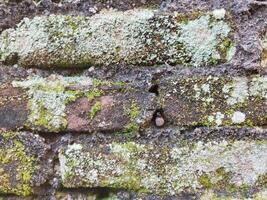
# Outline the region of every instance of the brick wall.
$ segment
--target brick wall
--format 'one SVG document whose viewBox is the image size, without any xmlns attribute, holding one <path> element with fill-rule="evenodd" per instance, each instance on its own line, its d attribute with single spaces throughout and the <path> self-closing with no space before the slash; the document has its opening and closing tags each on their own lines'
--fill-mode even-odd
<svg viewBox="0 0 267 200">
<path fill-rule="evenodd" d="M 69 0 L 42 0 L 38 1 L 24 0 L 1 0 L 0 5 L 0 199 L 80 199 L 96 200 L 135 199 L 154 200 L 167 199 L 267 199 L 267 163 L 267 64 L 267 2 L 254 0 L 238 1 L 211 0 L 207 1 L 137 0 L 105 0 L 101 1 Z"/>
</svg>

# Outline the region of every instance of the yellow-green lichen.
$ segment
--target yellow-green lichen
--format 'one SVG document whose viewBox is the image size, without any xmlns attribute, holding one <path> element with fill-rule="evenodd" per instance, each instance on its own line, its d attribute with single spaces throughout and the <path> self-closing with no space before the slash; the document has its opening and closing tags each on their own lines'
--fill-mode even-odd
<svg viewBox="0 0 267 200">
<path fill-rule="evenodd" d="M 136 103 L 134 102 L 132 102 L 129 108 L 127 107 L 124 108 L 124 112 L 127 116 L 128 118 L 129 116 L 130 122 L 125 126 L 124 130 L 120 131 L 120 133 L 124 134 L 135 133 L 139 130 L 139 126 L 136 121 L 137 118 L 140 114 L 140 110 Z"/>
<path fill-rule="evenodd" d="M 14 133 L 5 132 L 0 134 L 3 140 L 2 142 L 9 145 L 6 147 L 0 147 L 0 172 L 1 176 L 0 180 L 0 193 L 7 194 L 13 194 L 25 196 L 31 194 L 32 190 L 30 184 L 31 178 L 34 172 L 35 168 L 35 158 L 26 154 L 25 150 L 25 146 L 16 138 L 16 134 Z M 14 168 L 14 170 L 8 171 L 8 167 Z"/>
<path fill-rule="evenodd" d="M 89 101 L 93 100 L 97 97 L 100 97 L 103 93 L 103 91 L 97 88 L 93 88 L 93 89 L 89 91 L 86 93 L 86 97 L 87 97 Z"/>
<path fill-rule="evenodd" d="M 90 119 L 93 120 L 97 113 L 97 112 L 101 110 L 101 103 L 102 102 L 99 101 L 95 102 L 95 103 L 91 108 L 89 115 Z"/>
<path fill-rule="evenodd" d="M 125 112 L 129 117 L 129 118 L 134 120 L 140 113 L 139 108 L 136 103 L 133 102 L 130 106 L 130 108 L 125 108 Z"/>
</svg>

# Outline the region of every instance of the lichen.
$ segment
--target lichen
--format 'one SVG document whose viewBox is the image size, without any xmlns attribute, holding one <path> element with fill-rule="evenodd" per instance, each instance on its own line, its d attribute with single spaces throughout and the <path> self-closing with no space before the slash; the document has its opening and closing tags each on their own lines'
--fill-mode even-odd
<svg viewBox="0 0 267 200">
<path fill-rule="evenodd" d="M 255 97 L 254 98 L 258 97 L 260 98 L 267 99 L 267 76 L 263 76 L 261 77 L 255 77 L 253 78 L 251 83 L 250 86 L 249 91 L 251 96 Z"/>
<path fill-rule="evenodd" d="M 1 132 L 1 139 L 3 144 L 8 144 L 8 146 L 1 146 L 0 151 L 0 172 L 1 176 L 0 180 L 0 193 L 7 194 L 14 194 L 19 195 L 26 196 L 32 193 L 32 190 L 30 184 L 31 178 L 34 172 L 35 168 L 35 158 L 32 156 L 26 154 L 24 144 L 17 139 L 16 136 L 17 134 L 13 132 Z M 5 170 L 9 167 L 14 168 L 14 171 Z M 15 181 L 15 186 L 14 184 L 11 180 Z"/>
<path fill-rule="evenodd" d="M 140 113 L 140 112 L 139 108 L 135 102 L 132 102 L 130 106 L 130 108 L 125 108 L 125 112 L 129 117 L 129 118 L 134 120 Z"/>
<path fill-rule="evenodd" d="M 59 156 L 63 185 L 68 188 L 77 187 L 107 187 L 124 189 L 136 191 L 143 193 L 152 193 L 162 195 L 172 195 L 179 194 L 185 191 L 190 192 L 194 192 L 205 189 L 223 190 L 227 192 L 240 191 L 248 189 L 255 186 L 260 178 L 267 172 L 267 145 L 266 141 L 223 141 L 217 142 L 209 142 L 205 143 L 201 142 L 189 143 L 179 142 L 171 147 L 148 144 L 139 144 L 134 142 L 105 144 L 95 147 L 87 149 L 84 145 L 75 143 L 69 146 L 66 151 L 61 151 Z"/>
<path fill-rule="evenodd" d="M 92 107 L 89 114 L 89 118 L 92 120 L 93 120 L 97 113 L 97 112 L 101 110 L 101 102 L 100 101 L 96 101 L 94 105 Z"/>
<path fill-rule="evenodd" d="M 249 95 L 248 90 L 248 79 L 245 77 L 236 77 L 238 78 L 234 78 L 232 82 L 228 84 L 226 84 L 223 88 L 223 93 L 224 91 L 226 98 L 227 96 L 227 104 L 232 105 L 234 105 L 238 103 L 244 103 L 247 99 Z"/>
<path fill-rule="evenodd" d="M 93 89 L 87 92 L 86 95 L 89 101 L 93 100 L 97 97 L 100 97 L 103 93 L 103 91 L 97 88 L 93 88 Z"/>
<path fill-rule="evenodd" d="M 48 129 L 48 130 L 57 132 L 66 128 L 67 123 L 65 110 L 66 106 L 69 102 L 74 101 L 82 92 L 78 90 L 67 90 L 66 88 L 73 85 L 87 86 L 91 86 L 92 82 L 90 78 L 86 77 L 68 77 L 56 76 L 52 75 L 48 78 L 36 77 L 30 77 L 26 80 L 22 81 L 13 81 L 12 83 L 14 87 L 21 87 L 27 89 L 27 93 L 29 98 L 28 108 L 29 106 L 30 113 L 28 117 L 29 126 L 33 125 L 38 128 L 43 127 Z M 93 97 L 89 95 L 89 98 Z"/>
<path fill-rule="evenodd" d="M 229 38 L 231 28 L 226 17 L 222 17 L 222 14 L 225 10 L 204 13 L 198 13 L 196 18 L 191 19 L 187 16 L 181 17 L 181 14 L 173 14 L 161 13 L 160 11 L 147 9 L 135 9 L 126 11 L 105 10 L 91 17 L 77 16 L 54 15 L 46 16 L 37 16 L 32 19 L 25 18 L 18 24 L 16 29 L 9 29 L 4 31 L 0 36 L 0 60 L 9 62 L 16 54 L 18 57 L 18 63 L 25 66 L 46 67 L 81 67 L 117 64 L 123 63 L 137 65 L 143 64 L 148 65 L 161 64 L 166 62 L 170 64 L 174 64 L 181 63 L 188 66 L 195 66 L 210 65 L 223 62 L 230 60 L 231 56 L 234 52 L 233 44 Z M 228 45 L 224 45 L 226 40 Z"/>
<path fill-rule="evenodd" d="M 191 63 L 194 66 L 198 66 L 204 63 L 212 64 L 216 64 L 217 61 L 221 59 L 221 52 L 217 50 L 219 45 L 224 43 L 230 31 L 230 27 L 226 22 L 222 21 L 212 20 L 212 16 L 206 15 L 200 17 L 200 18 L 181 25 L 181 34 L 177 41 L 182 43 L 188 55 L 190 55 Z"/>
<path fill-rule="evenodd" d="M 243 113 L 239 111 L 237 111 L 233 113 L 232 118 L 231 118 L 233 123 L 235 124 L 239 124 L 244 122 L 246 118 L 246 115 Z"/>
<path fill-rule="evenodd" d="M 177 80 L 176 77 L 162 81 L 162 88 L 159 102 L 165 102 L 161 105 L 165 111 L 166 109 L 166 116 L 170 116 L 168 120 L 176 125 L 189 126 L 242 126 L 265 125 L 267 116 L 265 111 L 266 107 L 267 91 L 267 76 L 253 76 L 247 77 L 239 76 L 231 78 L 225 77 L 208 76 L 204 77 L 186 78 Z M 173 109 L 177 110 L 177 115 L 174 114 L 176 113 Z"/>
<path fill-rule="evenodd" d="M 120 131 L 121 134 L 123 134 L 136 133 L 138 131 L 139 127 L 139 125 L 137 123 L 137 119 L 140 114 L 140 109 L 135 102 L 131 102 L 131 104 L 129 108 L 127 107 L 124 108 L 124 112 L 126 115 L 130 120 L 130 122 L 125 126 L 124 130 Z"/>
</svg>

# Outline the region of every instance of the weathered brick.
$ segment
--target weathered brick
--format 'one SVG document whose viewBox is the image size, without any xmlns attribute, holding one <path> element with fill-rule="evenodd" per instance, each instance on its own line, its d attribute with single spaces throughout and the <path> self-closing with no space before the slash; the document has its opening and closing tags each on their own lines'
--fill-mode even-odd
<svg viewBox="0 0 267 200">
<path fill-rule="evenodd" d="M 5 132 L 1 131 L 0 134 L 0 194 L 14 194 L 22 196 L 26 196 L 33 193 L 33 188 L 42 184 L 46 181 L 48 172 L 49 172 L 48 168 L 52 165 L 50 163 L 43 160 L 48 150 L 48 146 L 44 143 L 44 139 L 38 136 L 34 135 L 30 133 L 18 132 Z"/>
<path fill-rule="evenodd" d="M 246 126 L 261 126 L 267 124 L 267 76 L 235 77 L 210 77 L 197 77 L 189 78 L 171 77 L 163 80 L 159 83 L 160 103 L 164 112 L 164 116 L 169 123 L 181 126 Z"/>
<path fill-rule="evenodd" d="M 261 63 L 262 67 L 266 68 L 267 66 L 267 31 L 266 29 L 265 33 L 262 38 L 261 43 L 263 49 L 262 52 L 262 58 Z"/>
<path fill-rule="evenodd" d="M 153 116 L 153 113 L 156 108 L 156 102 L 155 95 L 142 90 L 132 87 L 121 82 L 116 82 L 102 81 L 86 77 L 66 77 L 52 75 L 46 78 L 38 77 L 29 77 L 28 79 L 19 81 L 13 81 L 12 85 L 3 86 L 0 95 L 1 100 L 0 111 L 4 120 L 0 123 L 2 129 L 13 129 L 17 127 L 25 127 L 31 130 L 39 130 L 51 132 L 70 131 L 78 132 L 109 131 L 125 133 L 136 132 L 141 128 L 145 128 L 150 122 Z"/>
<path fill-rule="evenodd" d="M 223 9 L 205 13 L 195 13 L 188 16 L 176 13 L 172 14 L 148 9 L 135 9 L 123 12 L 119 11 L 108 11 L 102 12 L 91 17 L 78 16 L 74 17 L 61 15 L 39 16 L 32 19 L 25 18 L 22 22 L 18 24 L 16 29 L 10 29 L 3 31 L 0 37 L 0 60 L 9 63 L 18 63 L 24 66 L 31 67 L 63 67 L 72 68 L 102 65 L 120 64 L 147 65 L 161 64 L 166 62 L 170 64 L 175 64 L 180 63 L 192 66 L 210 65 L 229 61 L 235 52 L 235 48 L 230 38 L 231 29 L 229 20 Z"/>
<path fill-rule="evenodd" d="M 27 104 L 24 99 L 24 94 L 22 90 L 18 88 L 15 88 L 9 85 L 3 85 L 1 86 L 0 87 L 0 129 L 2 128 L 7 129 L 18 128 L 23 126 L 27 118 Z"/>
<path fill-rule="evenodd" d="M 2 86 L 0 94 L 1 102 L 0 109 L 2 121 L 0 122 L 1 128 L 8 129 L 13 129 L 17 127 L 26 127 L 30 129 L 45 130 L 50 132 L 71 131 L 77 132 L 108 131 L 134 132 L 140 128 L 144 128 L 148 126 L 155 110 L 160 107 L 162 108 L 164 120 L 169 124 L 181 126 L 259 126 L 266 125 L 266 96 L 267 80 L 266 76 L 238 77 L 231 78 L 227 77 L 205 77 L 187 78 L 173 77 L 164 79 L 159 82 L 159 97 L 147 92 L 141 88 L 135 88 L 132 86 L 117 82 L 100 81 L 86 77 L 65 77 L 53 75 L 47 78 L 36 77 L 21 81 L 13 81 L 13 86 Z"/>
<path fill-rule="evenodd" d="M 118 142 L 114 142 L 91 145 L 85 142 L 78 141 L 61 150 L 59 156 L 60 166 L 60 170 L 63 186 L 67 188 L 73 188 L 86 187 L 90 188 L 99 187 L 119 188 L 142 193 L 151 193 L 161 195 L 175 195 L 183 193 L 191 193 L 198 192 L 205 189 L 218 190 L 229 192 L 240 192 L 244 189 L 249 190 L 257 185 L 258 188 L 265 187 L 266 182 L 267 162 L 267 145 L 266 141 L 233 141 L 221 140 L 220 142 L 210 141 L 206 143 L 201 142 L 189 143 L 182 141 L 167 145 L 148 144 L 148 143 L 143 144 L 132 141 L 123 143 Z"/>
</svg>

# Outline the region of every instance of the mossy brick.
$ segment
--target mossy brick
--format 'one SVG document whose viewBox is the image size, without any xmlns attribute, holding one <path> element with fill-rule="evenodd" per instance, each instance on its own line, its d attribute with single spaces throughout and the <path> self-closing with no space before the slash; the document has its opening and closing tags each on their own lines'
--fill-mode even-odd
<svg viewBox="0 0 267 200">
<path fill-rule="evenodd" d="M 184 193 L 196 193 L 205 190 L 224 191 L 230 193 L 235 192 L 239 192 L 257 187 L 260 189 L 266 187 L 267 157 L 267 141 L 232 141 L 222 140 L 218 142 L 210 141 L 205 143 L 201 141 L 189 143 L 184 141 L 179 141 L 171 145 L 143 144 L 132 141 L 123 143 L 117 142 L 113 142 L 95 145 L 91 145 L 80 141 L 67 146 L 59 152 L 60 172 L 63 186 L 66 188 L 93 188 L 98 187 L 118 189 L 124 189 L 141 193 L 150 193 L 160 195 L 178 195 Z M 265 181 L 262 181 L 262 177 L 265 177 Z"/>
<path fill-rule="evenodd" d="M 118 82 L 102 81 L 83 76 L 66 77 L 54 75 L 45 78 L 39 77 L 32 77 L 19 81 L 13 81 L 11 86 L 4 86 L 0 93 L 1 102 L 0 106 L 1 116 L 4 120 L 2 124 L 0 121 L 1 128 L 12 129 L 20 127 L 26 127 L 31 130 L 39 130 L 51 132 L 72 131 L 76 132 L 81 131 L 89 132 L 96 131 L 113 131 L 123 133 L 136 132 L 141 127 L 147 127 L 150 123 L 154 112 L 158 107 L 162 107 L 164 118 L 167 123 L 181 126 L 234 126 L 238 127 L 249 126 L 261 126 L 266 125 L 266 97 L 267 80 L 266 76 L 232 77 L 196 77 L 192 78 L 180 77 L 174 77 L 164 78 L 159 81 L 159 97 L 140 89 Z"/>
<path fill-rule="evenodd" d="M 41 161 L 47 152 L 48 146 L 44 143 L 44 139 L 38 136 L 28 133 L 20 132 L 16 132 L 0 131 L 0 194 L 5 195 L 9 194 L 13 194 L 21 196 L 25 196 L 29 195 L 33 193 L 33 188 L 44 183 L 47 177 L 47 172 L 45 172 L 50 165 L 46 161 L 46 168 Z"/>
<path fill-rule="evenodd" d="M 107 66 L 119 64 L 142 65 L 149 65 L 169 63 L 170 64 L 183 64 L 187 66 L 201 66 L 227 62 L 231 59 L 235 51 L 235 46 L 230 38 L 233 31 L 231 27 L 231 20 L 225 10 L 223 9 L 189 15 L 183 15 L 179 13 L 165 13 L 157 10 L 145 9 L 135 9 L 126 11 L 105 10 L 91 17 L 79 16 L 54 15 L 44 16 L 37 16 L 32 19 L 25 18 L 13 29 L 8 29 L 2 32 L 0 36 L 0 59 L 6 63 L 17 63 L 23 66 L 30 67 L 42 67 L 46 68 L 55 67 L 71 68 L 95 66 Z"/>
<path fill-rule="evenodd" d="M 157 105 L 156 96 L 145 91 L 122 83 L 95 79 L 83 76 L 61 76 L 52 74 L 48 77 L 32 76 L 22 80 L 15 80 L 10 84 L 2 86 L 9 89 L 2 90 L 2 99 L 0 91 L 0 111 L 3 110 L 1 118 L 5 119 L 3 123 L 0 122 L 0 127 L 11 130 L 23 127 L 29 130 L 33 130 L 51 132 L 62 132 L 67 131 L 80 132 L 109 131 L 119 131 L 123 133 L 137 132 L 140 127 L 144 128 L 148 125 L 152 118 Z M 13 112 L 3 112 L 9 110 Z"/>
<path fill-rule="evenodd" d="M 159 84 L 159 90 L 160 98 L 159 103 L 163 109 L 166 120 L 171 124 L 182 126 L 263 126 L 267 124 L 267 76 L 229 77 L 196 76 L 192 78 L 186 77 L 178 77 L 174 76 L 168 78 L 162 79 Z"/>
</svg>

